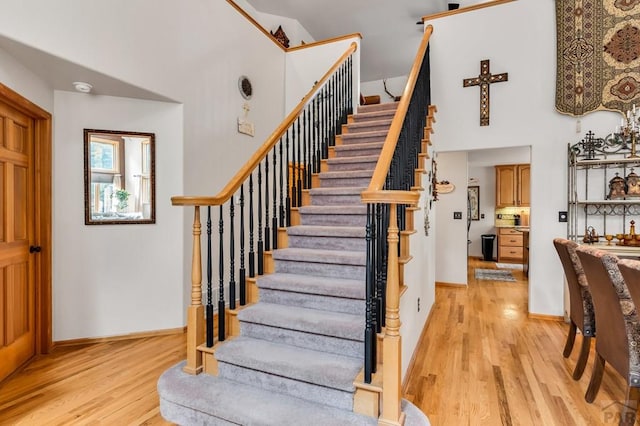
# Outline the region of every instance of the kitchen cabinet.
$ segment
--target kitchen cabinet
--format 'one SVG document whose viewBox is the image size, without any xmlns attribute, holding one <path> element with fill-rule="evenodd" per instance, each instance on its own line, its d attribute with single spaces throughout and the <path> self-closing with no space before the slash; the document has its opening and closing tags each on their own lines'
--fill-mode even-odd
<svg viewBox="0 0 640 426">
<path fill-rule="evenodd" d="M 507 262 L 511 261 L 522 262 L 524 258 L 524 236 L 523 232 L 515 228 L 508 227 L 498 228 L 498 262 Z"/>
<path fill-rule="evenodd" d="M 530 207 L 530 164 L 518 164 L 516 165 L 507 165 L 495 166 L 496 176 L 496 208 L 511 207 Z"/>
</svg>

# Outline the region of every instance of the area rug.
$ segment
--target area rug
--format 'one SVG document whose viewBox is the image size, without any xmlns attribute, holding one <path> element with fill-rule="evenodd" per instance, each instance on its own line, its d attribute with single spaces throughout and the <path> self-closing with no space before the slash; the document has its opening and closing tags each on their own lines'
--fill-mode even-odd
<svg viewBox="0 0 640 426">
<path fill-rule="evenodd" d="M 500 269 L 523 270 L 524 269 L 522 264 L 501 263 L 495 263 L 496 267 Z"/>
<path fill-rule="evenodd" d="M 512 272 L 508 270 L 482 269 L 475 269 L 475 279 L 480 280 L 502 281 L 515 282 L 516 280 L 512 274 Z"/>
<path fill-rule="evenodd" d="M 559 112 L 577 116 L 596 110 L 615 110 L 624 112 L 630 109 L 633 104 L 640 104 L 640 75 L 638 71 L 640 64 L 640 0 L 556 0 L 557 46 L 556 105 Z"/>
</svg>

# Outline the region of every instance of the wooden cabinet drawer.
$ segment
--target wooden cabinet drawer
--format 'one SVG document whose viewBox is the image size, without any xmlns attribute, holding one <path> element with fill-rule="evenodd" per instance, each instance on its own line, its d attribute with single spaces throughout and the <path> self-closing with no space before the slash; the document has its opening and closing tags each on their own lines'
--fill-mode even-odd
<svg viewBox="0 0 640 426">
<path fill-rule="evenodd" d="M 523 247 L 500 246 L 498 256 L 499 254 L 499 259 L 507 258 L 512 259 L 523 259 Z"/>
<path fill-rule="evenodd" d="M 522 247 L 523 245 L 523 235 L 521 234 L 519 235 L 501 235 L 499 238 L 499 245 L 502 246 L 513 246 Z"/>
<path fill-rule="evenodd" d="M 499 232 L 498 230 L 499 235 L 518 235 L 522 236 L 522 232 L 513 228 L 499 228 Z"/>
</svg>

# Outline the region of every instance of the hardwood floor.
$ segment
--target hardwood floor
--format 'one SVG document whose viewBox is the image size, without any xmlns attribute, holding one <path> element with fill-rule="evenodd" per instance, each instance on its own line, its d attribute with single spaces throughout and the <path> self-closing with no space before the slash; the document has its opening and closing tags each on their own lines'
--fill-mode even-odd
<svg viewBox="0 0 640 426">
<path fill-rule="evenodd" d="M 569 326 L 561 321 L 529 319 L 527 315 L 527 283 L 521 270 L 513 272 L 518 282 L 480 281 L 474 278 L 473 268 L 495 268 L 494 263 L 470 259 L 468 288 L 440 287 L 436 288 L 436 300 L 430 320 L 419 345 L 419 351 L 406 396 L 427 414 L 433 426 L 468 425 L 617 425 L 626 387 L 623 379 L 612 369 L 606 368 L 600 392 L 592 404 L 585 403 L 584 396 L 591 374 L 595 343 L 586 368 L 580 381 L 574 381 L 571 376 L 576 362 L 582 337 L 577 335 L 572 355 L 567 359 L 563 358 L 562 353 Z"/>
<path fill-rule="evenodd" d="M 67 425 L 71 424 L 130 425 L 166 425 L 159 412 L 158 399 L 156 388 L 157 379 L 163 371 L 186 357 L 186 340 L 184 334 L 125 340 L 81 346 L 72 346 L 57 348 L 51 354 L 37 359 L 16 375 L 0 386 L 0 425 Z"/>
<path fill-rule="evenodd" d="M 488 425 L 617 425 L 620 402 L 624 400 L 624 381 L 611 368 L 606 369 L 601 389 L 594 403 L 588 405 L 583 398 L 591 373 L 593 352 L 581 381 L 571 379 L 582 336 L 577 337 L 573 352 L 568 360 L 561 356 L 569 325 L 561 322 L 527 318 L 527 287 L 522 272 L 515 271 L 518 282 L 476 281 L 470 267 L 469 288 L 440 287 L 436 288 L 436 300 L 428 327 L 423 334 L 406 397 L 411 400 L 428 415 L 433 426 Z M 89 345 L 57 348 L 51 355 L 41 357 L 0 386 L 0 425 L 65 425 L 69 424 L 134 425 L 155 425 L 166 424 L 159 414 L 156 380 L 166 368 L 185 358 L 185 335 L 172 335 Z M 472 267 L 492 268 L 494 263 L 473 260 Z"/>
</svg>

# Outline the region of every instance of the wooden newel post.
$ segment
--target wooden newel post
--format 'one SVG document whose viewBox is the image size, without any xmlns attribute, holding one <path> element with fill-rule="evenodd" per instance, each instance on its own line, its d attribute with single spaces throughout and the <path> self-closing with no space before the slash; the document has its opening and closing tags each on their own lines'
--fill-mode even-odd
<svg viewBox="0 0 640 426">
<path fill-rule="evenodd" d="M 192 280 L 191 293 L 191 303 L 188 308 L 187 317 L 187 359 L 186 364 L 183 370 L 190 374 L 199 374 L 203 370 L 202 353 L 196 349 L 204 342 L 204 311 L 202 303 L 202 291 L 201 286 L 202 278 L 201 249 L 200 234 L 201 236 L 200 207 L 195 205 L 193 228 L 192 270 L 191 275 Z"/>
<path fill-rule="evenodd" d="M 397 223 L 397 204 L 390 204 L 390 216 L 387 241 L 388 247 L 387 286 L 385 320 L 385 331 L 383 343 L 383 390 L 382 413 L 379 419 L 379 425 L 404 425 L 404 415 L 401 410 L 401 345 L 399 307 L 400 290 L 399 281 L 398 247 L 399 241 L 399 231 Z"/>
</svg>

